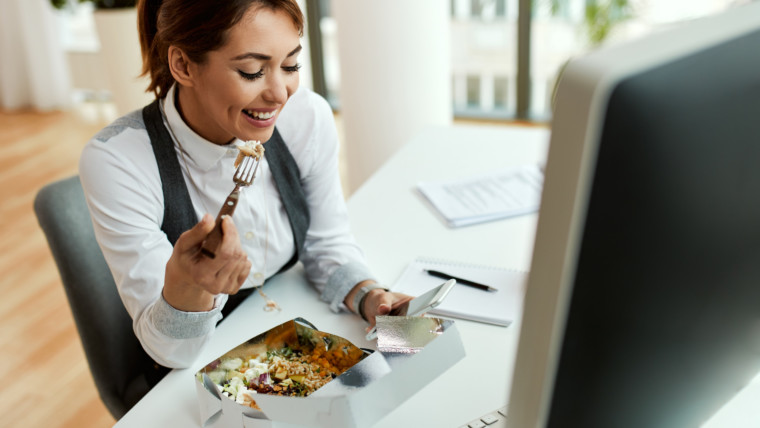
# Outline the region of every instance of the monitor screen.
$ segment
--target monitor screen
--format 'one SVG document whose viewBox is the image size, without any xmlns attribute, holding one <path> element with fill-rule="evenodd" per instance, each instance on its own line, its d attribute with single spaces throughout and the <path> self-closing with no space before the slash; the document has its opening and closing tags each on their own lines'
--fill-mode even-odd
<svg viewBox="0 0 760 428">
<path fill-rule="evenodd" d="M 760 371 L 760 4 L 755 3 L 626 44 L 600 50 L 568 64 L 559 85 L 531 272 L 528 282 L 508 412 L 510 427 L 696 427 L 703 423 Z"/>
</svg>

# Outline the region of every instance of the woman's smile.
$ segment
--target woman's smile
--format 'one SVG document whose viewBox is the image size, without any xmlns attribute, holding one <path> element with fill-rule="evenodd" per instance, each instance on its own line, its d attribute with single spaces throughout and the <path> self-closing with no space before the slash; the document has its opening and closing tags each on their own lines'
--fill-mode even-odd
<svg viewBox="0 0 760 428">
<path fill-rule="evenodd" d="M 244 109 L 242 112 L 247 121 L 252 125 L 258 128 L 265 128 L 271 126 L 275 123 L 278 111 L 277 109 L 265 110 L 256 110 Z"/>
</svg>

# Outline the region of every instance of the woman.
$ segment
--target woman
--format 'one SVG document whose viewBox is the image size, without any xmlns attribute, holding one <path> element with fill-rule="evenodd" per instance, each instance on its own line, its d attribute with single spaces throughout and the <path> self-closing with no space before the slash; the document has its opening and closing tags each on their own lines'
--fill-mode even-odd
<svg viewBox="0 0 760 428">
<path fill-rule="evenodd" d="M 337 158 L 338 140 L 331 111 L 325 100 L 298 85 L 298 57 L 303 26 L 302 14 L 294 0 L 140 0 L 138 7 L 140 36 L 144 68 L 158 102 L 119 119 L 96 135 L 85 148 L 80 161 L 80 174 L 100 246 L 111 269 L 124 304 L 133 319 L 135 332 L 149 356 L 164 367 L 189 367 L 223 315 L 263 281 L 300 259 L 308 278 L 334 312 L 346 307 L 374 325 L 375 315 L 386 314 L 409 300 L 409 296 L 386 291 L 371 275 L 350 232 L 338 174 Z M 243 191 L 233 218 L 227 217 L 222 220 L 223 239 L 214 259 L 200 253 L 200 247 L 214 226 L 214 217 L 232 188 L 233 164 L 240 141 L 257 140 L 265 142 L 266 155 L 260 162 L 255 182 Z"/>
</svg>

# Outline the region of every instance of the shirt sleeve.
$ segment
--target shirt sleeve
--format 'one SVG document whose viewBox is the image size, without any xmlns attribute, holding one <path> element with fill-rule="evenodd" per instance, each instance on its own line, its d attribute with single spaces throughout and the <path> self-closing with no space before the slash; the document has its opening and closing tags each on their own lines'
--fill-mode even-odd
<svg viewBox="0 0 760 428">
<path fill-rule="evenodd" d="M 361 281 L 374 278 L 367 266 L 362 252 L 351 233 L 348 213 L 340 181 L 338 159 L 339 141 L 332 111 L 328 103 L 316 94 L 308 92 L 308 113 L 303 112 L 299 115 L 302 127 L 304 123 L 308 123 L 311 129 L 302 155 L 307 159 L 301 165 L 302 183 L 310 212 L 310 226 L 307 232 L 304 251 L 300 258 L 309 281 L 320 291 L 322 300 L 328 303 L 333 312 L 341 310 L 344 298 L 353 287 Z"/>
<path fill-rule="evenodd" d="M 145 351 L 159 364 L 172 368 L 184 368 L 190 366 L 213 332 L 216 324 L 223 317 L 220 312 L 227 296 L 217 296 L 213 309 L 207 312 L 191 313 L 176 310 L 163 299 L 162 292 L 166 265 L 174 249 L 160 227 L 163 217 L 163 195 L 159 173 L 146 130 L 119 125 L 118 120 L 115 125 L 105 129 L 86 145 L 80 159 L 80 177 L 92 219 L 96 237 L 114 278 L 120 296 L 133 321 L 133 328 Z"/>
</svg>

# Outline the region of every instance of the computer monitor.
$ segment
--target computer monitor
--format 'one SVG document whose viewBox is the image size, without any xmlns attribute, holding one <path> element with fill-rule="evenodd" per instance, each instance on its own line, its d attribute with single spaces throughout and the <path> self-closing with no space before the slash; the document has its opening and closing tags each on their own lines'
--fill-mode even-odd
<svg viewBox="0 0 760 428">
<path fill-rule="evenodd" d="M 510 427 L 656 428 L 696 427 L 709 418 L 760 370 L 760 4 L 754 3 L 634 41 L 594 52 L 569 64 L 559 83 L 533 258 L 527 289 L 507 417 Z"/>
</svg>

